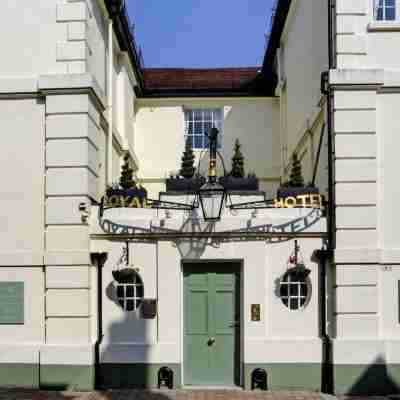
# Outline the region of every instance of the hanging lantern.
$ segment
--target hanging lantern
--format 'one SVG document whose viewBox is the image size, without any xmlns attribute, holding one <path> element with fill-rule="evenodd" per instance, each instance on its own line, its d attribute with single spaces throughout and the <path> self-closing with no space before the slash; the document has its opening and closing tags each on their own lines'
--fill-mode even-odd
<svg viewBox="0 0 400 400">
<path fill-rule="evenodd" d="M 208 182 L 199 189 L 198 195 L 202 209 L 203 215 L 205 221 L 216 221 L 220 219 L 226 193 L 224 187 L 217 183 Z"/>
</svg>

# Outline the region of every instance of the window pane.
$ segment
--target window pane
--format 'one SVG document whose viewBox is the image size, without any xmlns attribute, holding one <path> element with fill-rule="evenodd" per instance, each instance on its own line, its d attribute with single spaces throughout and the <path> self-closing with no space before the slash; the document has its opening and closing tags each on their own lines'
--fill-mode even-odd
<svg viewBox="0 0 400 400">
<path fill-rule="evenodd" d="M 300 299 L 300 305 L 301 307 L 304 306 L 306 300 L 307 299 L 303 297 L 301 298 Z"/>
<path fill-rule="evenodd" d="M 185 139 L 185 144 L 188 140 L 190 146 L 193 147 L 193 136 L 186 136 Z"/>
<path fill-rule="evenodd" d="M 119 300 L 118 301 L 118 302 L 123 309 L 124 307 L 124 301 L 125 300 L 121 299 Z"/>
<path fill-rule="evenodd" d="M 207 121 L 211 121 L 212 119 L 212 110 L 210 109 L 205 109 L 204 112 L 204 120 Z"/>
<path fill-rule="evenodd" d="M 136 300 L 135 303 L 135 308 L 137 309 L 140 305 L 141 304 L 141 300 Z"/>
<path fill-rule="evenodd" d="M 199 134 L 203 134 L 203 123 L 201 122 L 195 122 L 194 124 L 194 128 L 193 133 L 199 135 Z"/>
<path fill-rule="evenodd" d="M 386 8 L 386 18 L 384 19 L 389 20 L 395 20 L 395 8 Z"/>
<path fill-rule="evenodd" d="M 204 125 L 204 133 L 208 133 L 209 134 L 212 128 L 213 127 L 212 122 L 205 122 Z"/>
<path fill-rule="evenodd" d="M 290 285 L 290 295 L 293 296 L 298 296 L 299 288 L 297 284 L 292 284 L 294 285 Z"/>
<path fill-rule="evenodd" d="M 377 18 L 375 19 L 379 21 L 383 20 L 383 8 L 378 8 L 380 9 L 377 9 L 375 18 Z"/>
<path fill-rule="evenodd" d="M 131 285 L 127 286 L 126 287 L 126 297 L 133 297 L 134 295 L 134 287 Z"/>
<path fill-rule="evenodd" d="M 395 5 L 395 0 L 386 0 L 385 3 L 386 7 L 393 7 L 394 9 Z"/>
<path fill-rule="evenodd" d="M 290 309 L 294 310 L 298 309 L 298 299 L 296 298 L 292 299 L 291 297 L 290 302 Z"/>
<path fill-rule="evenodd" d="M 118 285 L 117 288 L 117 297 L 119 298 L 123 298 L 124 296 L 124 287 L 122 285 Z"/>
<path fill-rule="evenodd" d="M 194 109 L 196 110 L 193 110 L 193 119 L 197 121 L 202 121 L 203 117 L 202 114 L 203 114 L 202 110 L 198 109 Z"/>
<path fill-rule="evenodd" d="M 216 109 L 214 110 L 213 111 L 213 119 L 217 121 L 221 121 L 222 119 L 222 109 Z"/>
<path fill-rule="evenodd" d="M 136 287 L 136 297 L 138 298 L 142 298 L 143 296 L 143 287 L 144 286 L 140 285 Z"/>
<path fill-rule="evenodd" d="M 187 122 L 186 130 L 186 134 L 190 135 L 193 134 L 193 123 L 189 122 L 188 124 Z"/>
<path fill-rule="evenodd" d="M 133 311 L 134 309 L 134 302 L 135 301 L 131 300 L 128 299 L 126 303 L 126 310 L 129 311 Z"/>
<path fill-rule="evenodd" d="M 287 306 L 288 306 L 288 298 L 282 298 L 282 302 Z"/>
<path fill-rule="evenodd" d="M 281 284 L 280 289 L 280 296 L 288 296 L 288 285 L 286 284 Z"/>
<path fill-rule="evenodd" d="M 194 146 L 192 147 L 199 149 L 203 148 L 203 142 L 202 138 L 203 139 L 201 135 L 198 135 L 194 136 Z"/>
<path fill-rule="evenodd" d="M 204 137 L 204 148 L 208 148 L 209 146 L 209 140 L 207 136 L 205 134 Z"/>
<path fill-rule="evenodd" d="M 300 292 L 301 296 L 307 296 L 307 286 L 306 284 L 302 284 L 300 287 Z"/>
</svg>

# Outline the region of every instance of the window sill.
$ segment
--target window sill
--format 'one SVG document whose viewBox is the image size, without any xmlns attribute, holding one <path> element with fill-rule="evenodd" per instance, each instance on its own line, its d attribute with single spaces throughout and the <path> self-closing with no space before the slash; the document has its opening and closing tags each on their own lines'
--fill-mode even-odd
<svg viewBox="0 0 400 400">
<path fill-rule="evenodd" d="M 376 21 L 369 23 L 367 28 L 369 33 L 370 32 L 400 32 L 400 21 Z"/>
</svg>

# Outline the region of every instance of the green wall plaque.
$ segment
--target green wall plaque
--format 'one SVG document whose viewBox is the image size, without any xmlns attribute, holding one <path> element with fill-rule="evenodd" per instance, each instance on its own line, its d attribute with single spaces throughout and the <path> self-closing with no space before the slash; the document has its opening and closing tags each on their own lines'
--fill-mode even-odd
<svg viewBox="0 0 400 400">
<path fill-rule="evenodd" d="M 0 282 L 0 324 L 24 324 L 24 282 Z"/>
</svg>

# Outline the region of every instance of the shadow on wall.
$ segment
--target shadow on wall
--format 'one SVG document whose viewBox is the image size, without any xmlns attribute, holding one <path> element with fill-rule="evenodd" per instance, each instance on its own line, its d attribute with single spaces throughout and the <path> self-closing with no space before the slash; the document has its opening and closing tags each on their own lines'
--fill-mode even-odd
<svg viewBox="0 0 400 400">
<path fill-rule="evenodd" d="M 398 365 L 392 366 L 387 364 L 383 356 L 378 356 L 374 362 L 366 367 L 360 375 L 361 366 L 353 365 L 345 365 L 334 366 L 334 371 L 335 393 L 344 393 L 350 395 L 383 395 L 396 394 L 400 393 L 399 380 L 400 382 L 400 368 Z"/>
<path fill-rule="evenodd" d="M 167 390 L 180 385 L 180 370 L 178 365 L 152 363 L 149 351 L 150 347 L 149 343 L 154 343 L 153 338 L 157 336 L 157 315 L 152 304 L 141 301 L 137 308 L 131 311 L 132 306 L 127 303 L 134 300 L 125 300 L 123 318 L 111 323 L 105 333 L 105 341 L 100 351 L 100 363 L 97 372 L 96 387 L 102 389 L 145 389 L 151 389 L 160 387 Z M 110 301 L 120 308 L 121 304 L 120 292 L 117 295 L 117 283 L 104 281 L 105 295 L 103 301 Z M 149 394 L 151 399 L 170 399 L 165 394 L 158 392 Z M 127 299 L 134 294 L 128 292 L 128 288 L 124 287 Z"/>
<path fill-rule="evenodd" d="M 247 239 L 246 232 L 254 233 L 273 232 L 282 232 L 283 236 L 269 239 L 264 238 L 259 239 L 272 244 L 292 240 L 292 238 L 285 237 L 285 233 L 299 233 L 305 231 L 310 228 L 315 224 L 321 220 L 321 212 L 317 209 L 311 209 L 307 215 L 289 221 L 279 225 L 251 225 L 253 220 L 249 219 L 245 227 L 238 229 L 233 229 L 229 231 L 235 234 L 239 234 L 243 231 L 243 236 L 239 238 L 231 239 L 227 236 L 226 238 L 221 238 L 211 241 L 207 238 L 203 239 L 187 238 L 176 240 L 175 244 L 178 249 L 182 259 L 200 259 L 208 246 L 218 248 L 222 242 L 228 242 L 233 240 L 238 241 L 253 241 L 258 239 L 253 238 Z M 215 231 L 216 223 L 210 222 L 205 224 L 200 222 L 198 218 L 187 218 L 179 230 L 179 232 L 190 233 L 211 233 Z"/>
</svg>

